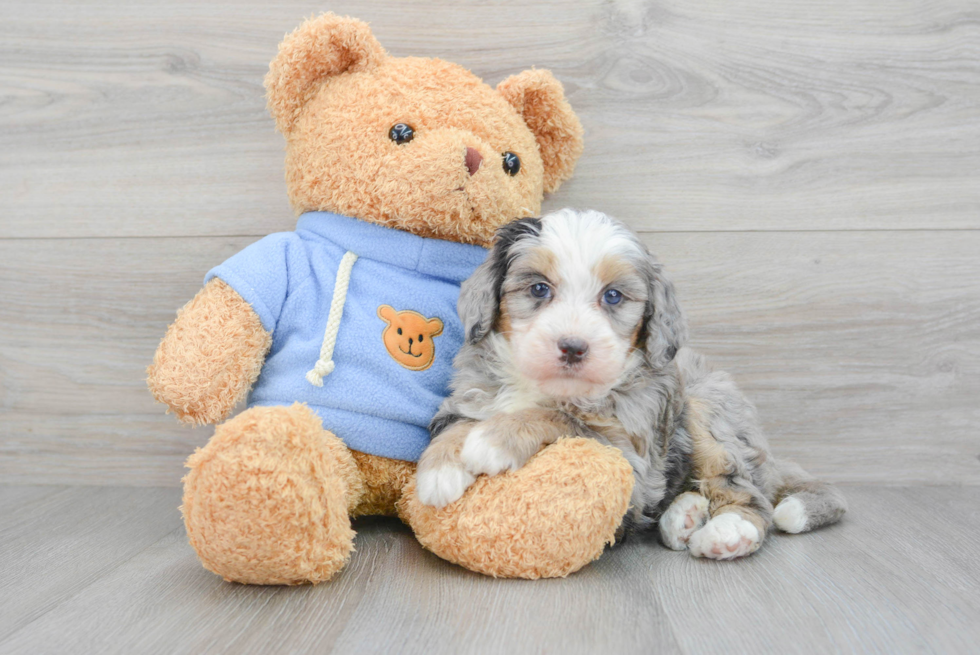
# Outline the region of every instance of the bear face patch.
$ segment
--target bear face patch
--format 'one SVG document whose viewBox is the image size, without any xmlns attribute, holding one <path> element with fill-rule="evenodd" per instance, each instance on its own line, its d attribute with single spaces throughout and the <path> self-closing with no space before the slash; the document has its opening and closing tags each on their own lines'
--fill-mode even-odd
<svg viewBox="0 0 980 655">
<path fill-rule="evenodd" d="M 409 370 L 418 371 L 428 369 L 435 360 L 435 349 L 434 338 L 443 332 L 443 321 L 438 318 L 427 318 L 417 312 L 410 310 L 397 311 L 389 305 L 380 305 L 376 314 L 387 324 L 382 333 L 382 340 L 389 355 L 398 363 Z"/>
</svg>

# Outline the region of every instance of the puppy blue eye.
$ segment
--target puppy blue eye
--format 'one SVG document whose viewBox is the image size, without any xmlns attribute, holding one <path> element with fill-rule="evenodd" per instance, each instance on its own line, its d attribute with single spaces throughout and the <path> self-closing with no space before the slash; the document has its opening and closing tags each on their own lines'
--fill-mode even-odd
<svg viewBox="0 0 980 655">
<path fill-rule="evenodd" d="M 617 290 L 613 289 L 609 289 L 604 293 L 603 298 L 604 302 L 608 304 L 613 305 L 618 304 L 622 298 L 622 294 Z"/>
<path fill-rule="evenodd" d="M 530 290 L 532 295 L 537 298 L 546 298 L 550 296 L 551 290 L 547 284 L 543 283 L 538 283 L 533 285 Z"/>
</svg>

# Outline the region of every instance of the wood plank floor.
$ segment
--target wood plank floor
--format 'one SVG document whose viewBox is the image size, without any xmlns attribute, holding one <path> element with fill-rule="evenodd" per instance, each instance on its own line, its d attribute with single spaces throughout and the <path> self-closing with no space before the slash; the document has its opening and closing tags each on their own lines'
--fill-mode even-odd
<svg viewBox="0 0 980 655">
<path fill-rule="evenodd" d="M 975 652 L 980 639 L 980 579 L 975 545 L 980 536 L 980 488 L 954 486 L 913 488 L 846 486 L 852 509 L 843 523 L 808 535 L 774 535 L 761 551 L 741 562 L 704 562 L 637 538 L 607 552 L 599 561 L 564 580 L 524 581 L 490 579 L 445 563 L 422 549 L 405 526 L 391 519 L 358 521 L 357 550 L 348 568 L 332 581 L 315 587 L 250 587 L 226 583 L 201 568 L 186 540 L 177 510 L 179 489 L 163 488 L 31 487 L 0 486 L 0 652 L 5 653 L 394 653 L 684 653 Z"/>
</svg>

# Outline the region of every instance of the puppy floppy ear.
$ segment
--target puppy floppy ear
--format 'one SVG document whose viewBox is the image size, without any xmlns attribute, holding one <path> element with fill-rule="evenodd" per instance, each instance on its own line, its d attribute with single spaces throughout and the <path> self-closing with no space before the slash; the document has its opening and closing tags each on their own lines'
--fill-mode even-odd
<svg viewBox="0 0 980 655">
<path fill-rule="evenodd" d="M 544 166 L 544 192 L 551 193 L 556 191 L 562 182 L 570 178 L 583 149 L 583 128 L 578 118 L 565 98 L 562 84 L 548 70 L 527 70 L 507 78 L 498 85 L 497 89 L 518 112 L 535 137 Z"/>
<path fill-rule="evenodd" d="M 265 79 L 268 106 L 279 131 L 285 134 L 292 129 L 302 108 L 317 92 L 323 79 L 346 72 L 355 72 L 372 67 L 386 56 L 385 51 L 373 36 L 367 24 L 358 20 L 327 13 L 318 17 L 309 19 L 284 39 Z"/>
<path fill-rule="evenodd" d="M 475 344 L 482 340 L 492 329 L 498 317 L 504 279 L 513 256 L 513 246 L 526 237 L 539 235 L 541 230 L 541 220 L 536 218 L 524 218 L 505 225 L 497 231 L 491 251 L 487 258 L 462 285 L 457 307 L 460 318 L 463 324 L 466 343 Z"/>
<path fill-rule="evenodd" d="M 648 282 L 648 298 L 644 316 L 644 329 L 645 351 L 649 363 L 656 369 L 661 369 L 673 360 L 679 348 L 685 345 L 688 335 L 686 319 L 678 303 L 673 283 L 666 276 L 661 265 L 650 254 L 646 271 Z"/>
</svg>

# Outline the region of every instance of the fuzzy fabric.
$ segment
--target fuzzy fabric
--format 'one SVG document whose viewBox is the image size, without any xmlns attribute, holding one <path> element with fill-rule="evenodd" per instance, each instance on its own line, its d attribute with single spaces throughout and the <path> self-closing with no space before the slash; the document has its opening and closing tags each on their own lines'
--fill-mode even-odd
<svg viewBox="0 0 980 655">
<path fill-rule="evenodd" d="M 543 187 L 546 193 L 554 193 L 561 184 L 572 176 L 576 163 L 583 151 L 582 129 L 571 108 L 565 99 L 562 85 L 547 70 L 531 70 L 522 72 L 506 79 L 497 86 L 497 90 L 516 110 L 534 134 L 543 161 L 547 163 L 544 170 Z"/>
<path fill-rule="evenodd" d="M 366 490 L 357 506 L 351 510 L 351 517 L 370 515 L 397 516 L 396 502 L 401 498 L 404 489 L 415 476 L 416 467 L 415 463 L 385 458 L 363 453 L 351 451 L 362 478 Z"/>
<path fill-rule="evenodd" d="M 599 557 L 607 544 L 611 544 L 627 510 L 634 482 L 632 468 L 618 450 L 589 439 L 567 438 L 545 448 L 518 470 L 495 476 L 480 476 L 462 498 L 440 510 L 420 503 L 413 483 L 407 488 L 399 507 L 402 517 L 412 528 L 422 545 L 442 558 L 478 572 L 497 577 L 534 579 L 566 576 Z"/>
<path fill-rule="evenodd" d="M 241 296 L 221 280 L 213 280 L 180 310 L 174 323 L 170 326 L 147 371 L 148 385 L 155 399 L 165 404 L 184 423 L 203 425 L 217 422 L 227 417 L 237 403 L 245 399 L 249 389 L 258 377 L 272 340 L 259 318 Z"/>
<path fill-rule="evenodd" d="M 462 340 L 454 305 L 460 280 L 483 259 L 459 244 L 489 245 L 496 228 L 514 219 L 539 214 L 543 196 L 571 175 L 582 148 L 582 128 L 557 81 L 546 70 L 523 71 L 492 88 L 464 68 L 438 59 L 389 57 L 361 21 L 328 14 L 308 20 L 284 40 L 265 80 L 269 108 L 286 141 L 286 189 L 296 213 L 325 212 L 341 215 L 312 230 L 305 216 L 296 233 L 272 236 L 220 268 L 169 329 L 148 372 L 153 395 L 188 423 L 222 421 L 262 373 L 248 410 L 221 425 L 207 445 L 189 458 L 182 509 L 190 541 L 206 567 L 228 580 L 262 585 L 325 581 L 342 568 L 354 549 L 350 515 L 396 513 L 413 526 L 421 542 L 440 556 L 491 575 L 535 578 L 566 575 L 599 556 L 623 518 L 633 480 L 623 456 L 595 443 L 569 439 L 547 447 L 519 472 L 479 480 L 461 501 L 441 511 L 419 505 L 413 489 L 414 463 L 350 450 L 335 432 L 356 448 L 409 458 L 417 456 L 420 441 L 404 452 L 367 445 L 391 440 L 404 423 L 419 432 L 434 409 L 429 396 L 444 393 L 448 362 Z M 417 365 L 398 349 L 417 330 L 429 340 Z M 339 325 L 323 316 L 333 302 L 337 272 L 345 301 Z M 339 266 L 351 230 L 361 235 L 352 267 Z M 265 397 L 268 380 L 285 375 L 295 386 Z M 321 411 L 336 398 L 334 409 L 358 412 L 359 427 L 339 414 Z M 367 386 L 356 371 L 370 368 L 373 376 Z M 411 136 L 392 141 L 392 128 L 401 123 L 398 134 Z M 420 375 L 434 378 L 418 392 Z M 362 400 L 384 412 L 363 411 Z M 438 247 L 431 239 L 458 242 Z M 292 350 L 294 339 L 310 345 Z M 392 266 L 406 269 L 395 279 Z"/>
<path fill-rule="evenodd" d="M 295 401 L 306 403 L 351 449 L 388 458 L 416 461 L 429 442 L 428 425 L 448 391 L 453 357 L 463 342 L 463 328 L 455 309 L 461 284 L 486 257 L 487 251 L 477 246 L 430 239 L 335 214 L 315 212 L 302 215 L 295 232 L 273 234 L 253 244 L 208 273 L 206 279 L 221 278 L 251 304 L 266 330 L 273 334 L 272 347 L 249 398 L 249 406 L 288 405 Z M 340 260 L 348 250 L 356 254 L 333 355 L 335 369 L 316 387 L 304 376 L 318 360 Z M 420 327 L 410 335 L 387 329 L 384 307 L 414 314 L 439 323 L 439 333 Z M 423 354 L 433 354 L 424 368 L 408 366 Z"/>
<path fill-rule="evenodd" d="M 327 14 L 306 22 L 286 39 L 266 79 L 269 107 L 287 140 L 286 178 L 290 199 L 297 214 L 318 209 L 356 217 L 430 237 L 488 246 L 496 229 L 512 219 L 539 214 L 544 191 L 555 191 L 561 181 L 570 177 L 582 148 L 582 126 L 563 96 L 561 84 L 546 70 L 526 71 L 506 80 L 495 90 L 462 66 L 436 59 L 389 57 L 374 40 L 364 23 Z M 412 127 L 415 139 L 400 145 L 388 138 L 389 129 L 400 122 Z M 472 176 L 463 164 L 468 147 L 479 151 L 483 162 Z M 503 153 L 518 154 L 522 167 L 515 177 L 503 169 Z"/>
<path fill-rule="evenodd" d="M 211 440 L 188 459 L 189 473 L 185 476 L 182 510 L 189 539 L 206 568 L 230 581 L 254 584 L 294 584 L 325 581 L 346 564 L 353 549 L 353 536 L 348 513 L 360 503 L 367 489 L 351 453 L 338 438 L 323 429 L 318 417 L 302 404 L 287 407 L 253 407 L 219 426 Z"/>
</svg>

